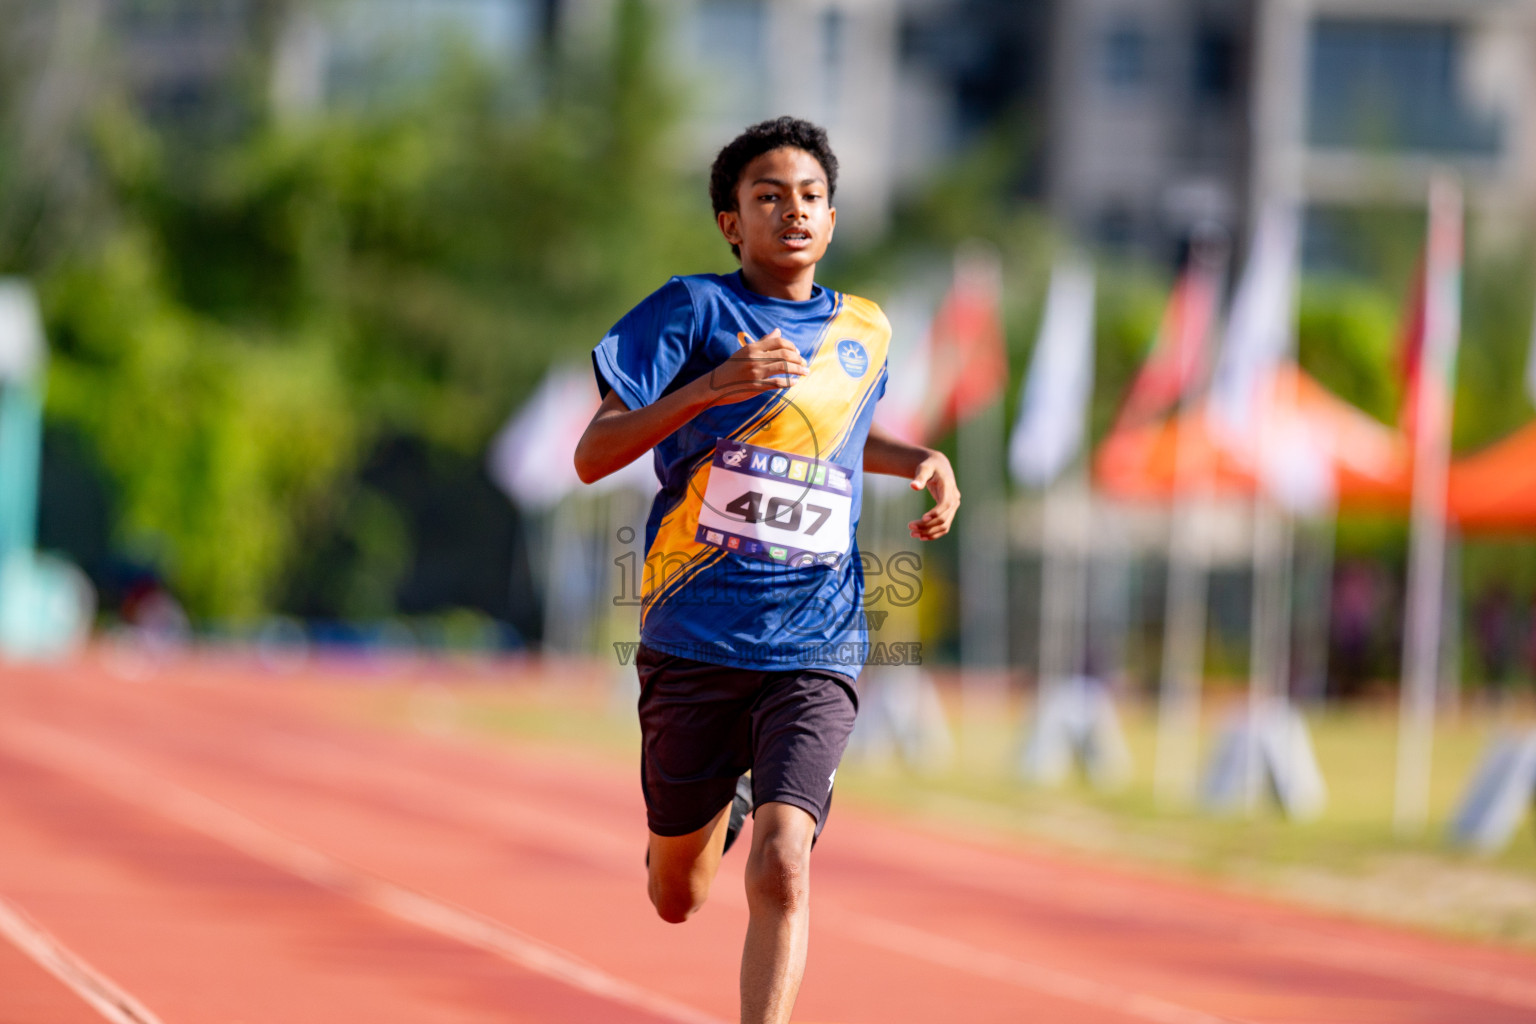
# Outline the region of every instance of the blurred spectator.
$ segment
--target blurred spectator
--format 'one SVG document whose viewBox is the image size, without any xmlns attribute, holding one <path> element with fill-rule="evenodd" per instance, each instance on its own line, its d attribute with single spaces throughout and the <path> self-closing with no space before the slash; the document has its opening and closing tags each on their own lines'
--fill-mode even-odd
<svg viewBox="0 0 1536 1024">
<path fill-rule="evenodd" d="M 1526 618 L 1525 648 L 1527 655 L 1527 668 L 1533 677 L 1536 677 L 1536 598 L 1533 599 L 1531 611 Z M 1505 693 L 1501 691 L 1500 698 L 1504 697 Z"/>
<path fill-rule="evenodd" d="M 1514 671 L 1520 648 L 1520 626 L 1515 603 L 1506 584 L 1498 581 L 1483 591 L 1474 606 L 1474 626 L 1486 692 L 1498 703 L 1502 703 Z"/>
<path fill-rule="evenodd" d="M 1332 661 L 1335 679 L 1334 695 L 1347 698 L 1361 695 L 1368 683 L 1374 664 L 1377 619 L 1381 603 L 1381 585 L 1370 563 L 1356 560 L 1341 564 L 1335 583 L 1330 611 L 1330 633 L 1334 650 Z"/>
<path fill-rule="evenodd" d="M 184 647 L 190 636 L 190 622 L 185 610 L 157 576 L 145 572 L 131 583 L 122 600 L 120 615 L 124 624 L 132 629 L 142 643 L 160 652 L 166 652 Z"/>
</svg>

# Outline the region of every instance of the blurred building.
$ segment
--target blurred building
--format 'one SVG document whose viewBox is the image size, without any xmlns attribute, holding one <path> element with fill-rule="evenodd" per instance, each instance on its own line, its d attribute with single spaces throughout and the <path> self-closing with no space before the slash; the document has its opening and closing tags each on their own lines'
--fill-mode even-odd
<svg viewBox="0 0 1536 1024">
<path fill-rule="evenodd" d="M 748 124 L 789 111 L 826 126 L 841 163 L 839 217 L 844 230 L 853 235 L 877 233 L 891 205 L 896 185 L 892 157 L 899 151 L 898 130 L 902 79 L 898 57 L 899 7 L 881 0 L 804 0 L 800 2 L 723 2 L 719 0 L 687 0 L 672 9 L 672 68 L 684 75 L 698 100 L 689 133 L 695 164 L 705 167 L 717 149 Z"/>
<path fill-rule="evenodd" d="M 340 98 L 376 97 L 415 83 L 435 70 L 436 50 L 443 42 L 471 47 L 493 60 L 527 63 L 536 57 L 550 13 L 559 6 L 558 0 L 70 0 L 73 17 L 66 27 L 78 33 L 105 32 L 121 62 L 129 87 L 149 116 L 161 120 L 218 119 L 231 77 L 258 70 L 257 53 L 272 53 L 268 85 L 278 109 L 303 110 Z"/>
<path fill-rule="evenodd" d="M 1257 204 L 1283 197 L 1306 203 L 1313 235 L 1326 245 L 1330 210 L 1362 204 L 1423 202 L 1431 170 L 1449 165 L 1464 174 L 1476 203 L 1491 211 L 1529 212 L 1536 197 L 1536 158 L 1531 139 L 1536 93 L 1530 70 L 1536 47 L 1531 0 L 1073 0 L 1058 7 L 1052 92 L 1049 202 L 1062 220 L 1098 243 L 1167 250 L 1201 220 L 1215 220 L 1241 231 Z"/>
<path fill-rule="evenodd" d="M 1056 217 L 1080 237 L 1103 246 L 1163 252 L 1203 221 L 1235 226 L 1245 218 L 1253 143 L 1249 115 L 1254 100 L 1253 57 L 1258 4 L 1250 0 L 1076 0 L 1059 4 L 1053 32 L 1047 198 Z"/>
<path fill-rule="evenodd" d="M 1490 223 L 1522 224 L 1536 204 L 1536 0 L 695 0 L 670 3 L 677 68 L 696 86 L 700 101 L 691 129 L 700 159 L 743 124 L 789 109 L 827 124 L 846 164 L 843 222 L 853 232 L 876 232 L 898 194 L 989 131 L 1015 131 L 1018 194 L 1045 202 L 1064 226 L 1089 243 L 1171 258 L 1197 226 L 1214 222 L 1241 236 L 1258 204 L 1280 196 L 1307 204 L 1315 246 L 1326 248 L 1332 211 L 1361 204 L 1422 203 L 1431 170 L 1449 165 L 1462 173 Z M 612 0 L 568 0 L 596 17 Z"/>
<path fill-rule="evenodd" d="M 1049 60 L 1049 3 L 1014 0 L 680 0 L 668 5 L 675 71 L 684 75 L 698 99 L 689 134 L 696 164 L 706 161 L 744 125 L 788 111 L 826 126 L 842 165 L 839 224 L 852 237 L 874 237 L 885 227 L 897 197 L 1003 119 L 1043 125 L 1044 72 Z M 1038 134 L 1022 153 L 1018 179 L 1027 187 L 1044 141 Z M 612 0 L 585 0 L 599 9 Z"/>
<path fill-rule="evenodd" d="M 104 30 L 120 53 L 128 82 L 142 108 L 157 120 L 179 120 L 204 114 L 215 96 L 215 83 L 238 62 L 248 40 L 248 5 L 238 0 L 208 0 L 202 3 L 158 3 L 151 0 L 89 0 L 72 6 L 78 11 L 91 9 L 96 25 L 87 28 L 79 20 L 63 26 L 79 32 Z"/>
<path fill-rule="evenodd" d="M 844 166 L 839 221 L 850 236 L 878 236 L 900 194 L 989 133 L 1011 133 L 1017 194 L 1046 203 L 1064 226 L 1091 244 L 1170 258 L 1197 225 L 1215 221 L 1241 236 L 1255 207 L 1271 197 L 1291 197 L 1309 206 L 1309 236 L 1326 246 L 1331 211 L 1360 204 L 1420 202 L 1433 167 L 1455 167 L 1492 223 L 1521 224 L 1536 203 L 1536 0 L 674 0 L 661 4 L 664 61 L 690 96 L 682 160 L 698 168 L 742 125 L 790 111 L 827 125 Z M 423 42 L 452 35 L 494 58 L 533 67 L 548 49 L 604 46 L 617 0 L 196 0 L 94 0 L 111 10 L 142 94 L 153 109 L 169 113 L 196 107 L 207 78 L 228 68 L 244 33 L 270 30 L 277 42 L 272 87 L 278 105 L 299 108 L 381 88 L 381 79 L 423 73 Z"/>
<path fill-rule="evenodd" d="M 1456 169 L 1467 183 L 1470 202 L 1496 236 L 1501 226 L 1513 232 L 1529 226 L 1536 199 L 1536 4 L 1532 0 L 1264 0 L 1256 40 L 1253 159 L 1248 199 L 1293 195 L 1307 203 L 1313 252 L 1328 246 L 1333 211 L 1361 203 L 1423 203 L 1430 175 L 1438 168 Z"/>
</svg>

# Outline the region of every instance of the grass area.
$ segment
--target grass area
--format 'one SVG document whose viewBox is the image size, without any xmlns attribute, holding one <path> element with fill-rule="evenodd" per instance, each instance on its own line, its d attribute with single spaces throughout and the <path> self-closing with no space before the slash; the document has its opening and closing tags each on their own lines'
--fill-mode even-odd
<svg viewBox="0 0 1536 1024">
<path fill-rule="evenodd" d="M 1330 798 L 1323 814 L 1313 821 L 1293 823 L 1268 806 L 1252 817 L 1213 815 L 1195 808 L 1169 809 L 1154 801 L 1151 781 L 1155 734 L 1155 718 L 1143 708 L 1121 710 L 1135 769 L 1131 783 L 1115 793 L 1098 792 L 1079 780 L 1052 791 L 1023 784 L 1013 772 L 1026 708 L 1013 705 L 960 721 L 955 761 L 942 771 L 917 772 L 896 763 L 848 764 L 839 775 L 839 795 L 855 802 L 999 832 L 1021 834 L 1114 860 L 1159 867 L 1348 913 L 1536 947 L 1536 831 L 1529 818 L 1506 849 L 1490 857 L 1453 850 L 1447 842 L 1447 824 L 1497 724 L 1489 715 L 1468 714 L 1439 722 L 1435 739 L 1430 800 L 1431 824 L 1421 835 L 1408 840 L 1395 834 L 1392 821 L 1397 725 L 1395 707 L 1339 708 L 1309 715 L 1309 727 Z M 1212 744 L 1220 716 L 1211 714 L 1201 739 Z"/>
<path fill-rule="evenodd" d="M 1053 790 L 1027 786 L 1013 772 L 1026 707 L 1016 701 L 965 717 L 949 702 L 957 739 L 955 756 L 945 768 L 918 771 L 893 759 L 846 759 L 838 777 L 840 801 L 922 820 L 927 825 L 1018 836 L 1101 857 L 1200 877 L 1355 914 L 1536 947 L 1536 830 L 1528 819 L 1507 849 L 1489 858 L 1455 851 L 1446 842 L 1446 825 L 1497 723 L 1491 715 L 1471 712 L 1439 722 L 1433 748 L 1430 828 L 1414 839 L 1398 837 L 1392 825 L 1397 720 L 1394 707 L 1374 706 L 1327 710 L 1308 716 L 1314 744 L 1329 791 L 1328 807 L 1316 821 L 1290 822 L 1268 807 L 1250 819 L 1158 806 L 1150 787 L 1156 722 L 1145 709 L 1130 707 L 1121 712 L 1135 768 L 1131 783 L 1114 793 L 1097 792 L 1079 780 Z M 565 685 L 422 687 L 373 691 L 365 714 L 379 722 L 508 742 L 575 746 L 631 764 L 639 743 L 629 693 L 590 678 Z M 1211 743 L 1219 717 L 1209 715 L 1202 742 Z"/>
<path fill-rule="evenodd" d="M 1355 856 L 1408 849 L 1444 853 L 1445 827 L 1493 729 L 1486 719 L 1467 716 L 1439 723 L 1432 762 L 1431 827 L 1417 840 L 1405 841 L 1393 833 L 1392 816 L 1397 721 L 1393 709 L 1340 709 L 1308 716 L 1314 745 L 1330 793 L 1327 808 L 1315 822 L 1290 822 L 1269 807 L 1251 819 L 1162 808 L 1154 801 L 1151 780 L 1155 738 L 1154 716 L 1137 707 L 1121 711 L 1135 769 L 1131 782 L 1117 793 L 1100 793 L 1079 781 L 1055 791 L 1027 787 L 1013 774 L 1024 708 L 1010 707 L 1000 714 L 973 717 L 960 723 L 956 762 L 943 771 L 920 773 L 894 763 L 851 765 L 840 776 L 848 791 L 888 805 L 923 804 L 952 797 L 988 803 L 1023 814 L 1063 810 L 1066 805 L 1092 808 L 1155 836 L 1192 841 L 1214 861 L 1233 856 L 1257 856 L 1278 862 L 1294 859 L 1346 867 Z M 1536 873 L 1536 832 L 1528 829 L 1504 852 L 1480 863 Z M 1216 724 L 1212 715 L 1202 738 L 1212 744 Z"/>
</svg>

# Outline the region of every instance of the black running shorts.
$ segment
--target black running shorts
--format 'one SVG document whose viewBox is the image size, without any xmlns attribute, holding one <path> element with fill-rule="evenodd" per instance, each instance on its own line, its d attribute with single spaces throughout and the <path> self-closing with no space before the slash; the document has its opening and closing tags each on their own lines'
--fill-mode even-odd
<svg viewBox="0 0 1536 1024">
<path fill-rule="evenodd" d="M 858 698 L 852 681 L 838 674 L 816 669 L 767 671 L 732 668 L 665 654 L 641 645 L 636 658 L 641 689 L 638 706 L 642 738 L 641 780 L 651 832 L 663 836 L 683 836 L 705 827 L 732 799 L 738 777 L 751 769 L 755 807 L 775 800 L 799 807 L 814 816 L 818 836 L 829 811 L 833 778 L 854 724 Z"/>
</svg>

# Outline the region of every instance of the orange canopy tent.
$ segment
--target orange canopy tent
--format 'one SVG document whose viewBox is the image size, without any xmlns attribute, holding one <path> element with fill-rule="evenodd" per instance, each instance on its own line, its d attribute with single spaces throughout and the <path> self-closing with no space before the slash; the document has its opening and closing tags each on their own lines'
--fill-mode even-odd
<svg viewBox="0 0 1536 1024">
<path fill-rule="evenodd" d="M 1531 423 L 1482 451 L 1457 461 L 1450 468 L 1448 484 L 1449 517 L 1464 530 L 1475 532 L 1514 533 L 1536 533 L 1536 423 Z"/>
<path fill-rule="evenodd" d="M 1407 508 L 1411 487 L 1411 450 L 1403 435 L 1338 399 L 1296 366 L 1285 366 L 1274 375 L 1270 419 L 1255 431 L 1321 465 L 1310 467 L 1326 474 L 1339 507 L 1400 510 Z M 1213 433 L 1204 404 L 1190 411 L 1154 424 L 1118 430 L 1101 444 L 1094 459 L 1094 477 L 1106 495 L 1131 500 L 1169 500 L 1181 485 L 1219 495 L 1253 494 L 1261 475 L 1257 444 L 1224 444 Z M 1185 459 L 1184 476 L 1179 478 L 1178 459 Z"/>
</svg>

